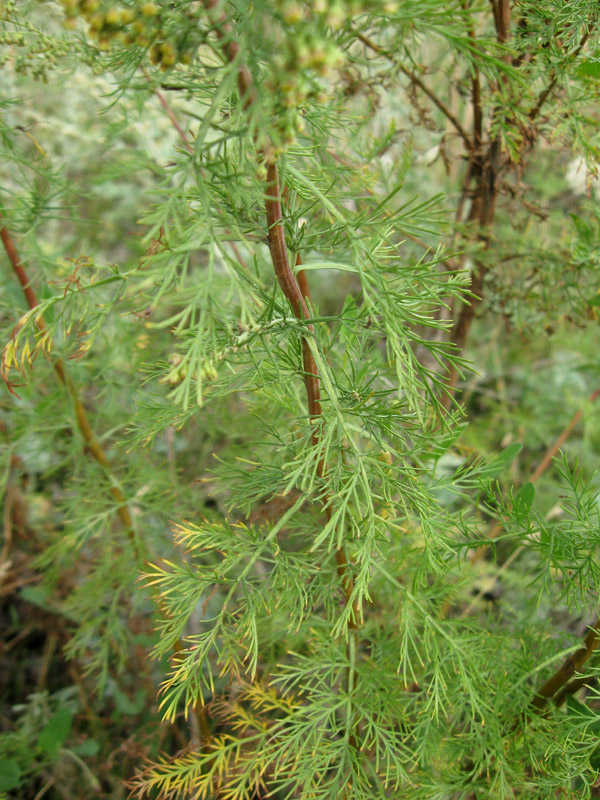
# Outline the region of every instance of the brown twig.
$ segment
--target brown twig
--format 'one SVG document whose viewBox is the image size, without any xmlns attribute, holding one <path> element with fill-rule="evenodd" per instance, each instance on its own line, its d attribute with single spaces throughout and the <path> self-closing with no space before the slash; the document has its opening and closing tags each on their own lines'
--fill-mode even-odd
<svg viewBox="0 0 600 800">
<path fill-rule="evenodd" d="M 154 92 L 156 95 L 167 114 L 173 126 L 179 135 L 181 140 L 188 152 L 192 155 L 194 154 L 194 149 L 187 135 L 179 123 L 175 115 L 163 94 L 159 89 L 155 87 Z"/>
<path fill-rule="evenodd" d="M 268 243 L 275 276 L 297 319 L 302 320 L 311 319 L 307 301 L 310 297 L 306 276 L 302 274 L 303 291 L 289 264 L 283 229 L 282 200 L 277 165 L 275 159 L 263 151 L 263 143 L 256 142 L 265 161 L 267 171 L 265 193 L 265 210 L 268 227 Z M 318 446 L 320 440 L 319 429 L 322 416 L 320 378 L 308 338 L 314 331 L 312 324 L 307 323 L 307 335 L 302 336 L 303 370 L 311 428 L 311 437 L 314 445 Z M 243 109 L 249 111 L 256 99 L 256 93 L 249 70 L 239 58 L 239 48 L 231 25 L 222 14 L 215 22 L 215 31 L 222 44 L 228 63 L 237 63 L 237 77 L 238 89 Z M 347 601 L 351 599 L 355 588 L 344 547 L 336 551 L 337 568 Z M 317 467 L 318 477 L 324 477 L 326 469 L 324 458 L 320 455 Z M 219 0 L 203 0 L 205 6 L 210 13 L 219 6 Z M 331 509 L 329 499 L 326 495 L 322 500 L 327 518 L 331 519 Z M 350 627 L 355 628 L 358 621 L 359 610 L 355 602 Z"/>
<path fill-rule="evenodd" d="M 590 626 L 582 647 L 565 659 L 557 670 L 538 690 L 530 705 L 531 709 L 538 712 L 545 706 L 548 701 L 556 695 L 556 703 L 561 704 L 566 695 L 565 691 L 560 691 L 581 668 L 590 657 L 598 648 L 600 644 L 600 619 L 597 618 L 594 623 Z"/>
<path fill-rule="evenodd" d="M 447 118 L 464 141 L 467 150 L 471 150 L 473 144 L 466 131 L 460 122 L 450 110 L 424 82 L 413 72 L 402 65 L 394 54 L 377 44 L 360 32 L 356 32 L 356 37 L 366 46 L 375 52 L 396 64 L 401 72 L 428 97 Z"/>
<path fill-rule="evenodd" d="M 288 300 L 297 319 L 302 320 L 311 319 L 306 299 L 310 298 L 307 279 L 302 270 L 305 290 L 301 290 L 299 282 L 290 267 L 284 238 L 280 189 L 276 163 L 270 162 L 267 166 L 267 192 L 265 204 L 268 227 L 268 242 L 275 275 L 284 294 Z M 315 448 L 320 444 L 319 426 L 322 415 L 320 381 L 319 375 L 308 337 L 304 334 L 302 342 L 303 368 L 309 415 L 312 427 L 311 437 Z M 354 585 L 345 551 L 343 547 L 336 551 L 337 568 L 347 601 L 351 601 Z M 326 467 L 324 458 L 320 455 L 316 474 L 321 478 L 325 477 Z M 355 603 L 353 609 L 353 617 L 348 625 L 355 630 L 358 622 L 359 610 Z M 330 498 L 324 496 L 323 501 L 326 515 L 329 521 L 331 517 Z M 311 335 L 314 330 L 313 324 L 307 323 L 307 329 Z"/>
<path fill-rule="evenodd" d="M 475 65 L 472 84 L 473 126 L 473 146 L 467 171 L 468 177 L 460 203 L 461 207 L 470 181 L 475 179 L 476 187 L 472 200 L 467 222 L 477 222 L 476 238 L 483 246 L 484 250 L 489 249 L 492 240 L 491 231 L 495 217 L 496 202 L 498 191 L 498 178 L 500 174 L 501 144 L 498 135 L 490 141 L 484 154 L 483 149 L 483 119 L 479 71 Z M 489 267 L 482 259 L 474 259 L 474 267 L 470 289 L 472 296 L 461 308 L 450 336 L 458 351 L 462 352 L 465 348 L 477 307 L 482 300 L 484 279 Z M 501 44 L 505 44 L 510 36 L 510 0 L 496 0 L 492 5 L 498 40 Z M 458 378 L 458 367 L 453 363 L 449 368 L 446 385 L 446 393 L 442 400 L 442 406 L 448 410 L 452 404 Z M 474 49 L 476 45 L 475 30 L 470 23 L 468 33 Z"/>
<path fill-rule="evenodd" d="M 302 320 L 310 319 L 308 304 L 310 297 L 306 276 L 302 269 L 299 279 L 291 269 L 288 259 L 283 228 L 281 191 L 276 160 L 265 149 L 265 142 L 255 142 L 266 166 L 265 209 L 268 227 L 268 243 L 275 276 L 297 319 Z M 314 329 L 311 323 L 306 323 L 307 333 L 302 336 L 302 352 L 304 377 L 311 428 L 311 438 L 316 449 L 319 445 L 322 412 L 321 403 L 320 378 L 308 337 L 312 335 Z M 347 603 L 352 605 L 352 615 L 348 624 L 352 637 L 347 644 L 347 651 L 350 663 L 347 677 L 348 691 L 351 691 L 353 677 L 352 648 L 355 644 L 360 611 L 358 602 L 353 600 L 354 582 L 349 561 L 343 545 L 335 551 L 337 570 Z M 232 27 L 222 16 L 216 26 L 216 32 L 223 44 L 227 59 L 231 64 L 238 59 L 239 47 L 234 40 Z M 238 61 L 238 88 L 244 110 L 249 110 L 255 100 L 256 94 L 248 69 Z M 331 499 L 326 493 L 321 499 L 327 520 L 332 519 Z M 320 478 L 325 477 L 326 467 L 322 454 L 317 465 L 317 473 Z M 219 0 L 203 0 L 205 6 L 210 12 L 218 5 Z M 352 746 L 356 746 L 356 737 L 353 729 L 349 739 Z"/>
<path fill-rule="evenodd" d="M 296 258 L 296 276 L 300 290 L 307 304 L 310 309 L 311 299 L 310 289 L 305 270 L 300 268 L 303 262 L 302 261 L 300 253 L 297 253 Z"/>
<path fill-rule="evenodd" d="M 84 439 L 87 449 L 93 457 L 104 469 L 111 480 L 111 493 L 117 504 L 117 513 L 129 539 L 134 545 L 137 553 L 139 549 L 131 514 L 121 489 L 116 485 L 106 453 L 98 441 L 92 429 L 86 412 L 81 401 L 76 387 L 67 371 L 62 358 L 54 359 L 53 367 L 61 384 L 68 390 L 72 400 L 78 427 Z M 0 212 L 0 236 L 14 271 L 22 287 L 30 309 L 36 308 L 38 304 L 36 296 L 8 229 L 2 222 L 3 217 Z M 210 740 L 210 733 L 205 709 L 197 703 L 194 709 L 205 744 Z M 43 317 L 39 315 L 35 318 L 38 331 L 43 332 L 46 327 Z M 182 647 L 181 642 L 176 642 L 175 653 L 181 652 Z"/>
<path fill-rule="evenodd" d="M 95 460 L 102 466 L 111 480 L 110 491 L 117 505 L 117 513 L 124 527 L 131 542 L 137 545 L 132 518 L 124 496 L 120 488 L 116 485 L 105 450 L 101 446 L 92 429 L 86 412 L 78 393 L 77 389 L 67 371 L 62 359 L 58 358 L 53 361 L 53 368 L 60 382 L 67 390 L 71 397 L 78 427 L 83 437 L 87 449 Z M 0 237 L 12 267 L 23 290 L 28 306 L 32 310 L 37 307 L 38 301 L 30 280 L 19 256 L 13 240 L 3 221 L 3 216 L 0 212 Z M 41 334 L 46 328 L 45 320 L 42 315 L 37 315 L 35 322 L 38 330 Z"/>
<path fill-rule="evenodd" d="M 580 409 L 572 418 L 567 425 L 546 452 L 542 460 L 528 478 L 529 483 L 535 483 L 551 464 L 554 457 L 571 434 L 583 415 L 583 409 Z M 490 529 L 487 536 L 489 543 L 480 546 L 473 551 L 469 558 L 470 563 L 475 564 L 481 560 L 489 548 L 491 542 L 498 537 L 503 528 L 503 522 L 497 522 Z M 482 590 L 466 609 L 461 613 L 460 617 L 464 618 L 474 606 L 477 601 L 482 597 L 486 590 Z M 440 616 L 445 618 L 451 607 L 451 602 L 448 598 L 440 608 Z M 588 398 L 588 402 L 592 402 L 600 396 L 600 389 L 596 389 Z M 509 559 L 514 560 L 517 550 Z"/>
</svg>

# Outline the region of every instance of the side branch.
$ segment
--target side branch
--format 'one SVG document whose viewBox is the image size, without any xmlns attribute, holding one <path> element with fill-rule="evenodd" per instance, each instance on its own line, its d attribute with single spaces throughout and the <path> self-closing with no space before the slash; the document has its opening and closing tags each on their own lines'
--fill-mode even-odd
<svg viewBox="0 0 600 800">
<path fill-rule="evenodd" d="M 557 438 L 547 450 L 539 464 L 530 475 L 526 482 L 535 484 L 548 468 L 557 454 L 569 437 L 581 419 L 584 413 L 583 409 L 579 409 L 573 416 Z M 469 560 L 473 564 L 478 562 L 485 554 L 489 546 L 486 544 L 479 547 L 473 552 Z M 488 534 L 489 541 L 493 541 L 500 534 L 503 528 L 503 524 L 499 521 L 490 530 Z M 596 389 L 588 398 L 588 403 L 593 403 L 600 395 L 600 389 Z"/>
<path fill-rule="evenodd" d="M 528 117 L 531 123 L 536 119 L 542 107 L 551 93 L 558 83 L 558 76 L 555 69 L 552 72 L 552 77 L 547 87 L 541 92 L 535 105 L 528 114 Z M 578 46 L 570 58 L 574 59 L 578 56 L 587 42 L 592 32 L 592 25 L 588 29 L 584 34 Z"/>
<path fill-rule="evenodd" d="M 600 619 L 596 619 L 590 628 L 584 640 L 583 646 L 565 660 L 551 678 L 546 681 L 539 689 L 531 703 L 531 709 L 538 712 L 546 705 L 547 701 L 555 696 L 581 668 L 600 645 Z M 565 699 L 562 693 L 557 696 L 557 702 Z"/>
<path fill-rule="evenodd" d="M 273 161 L 267 165 L 267 180 L 265 206 L 268 226 L 268 240 L 271 257 L 276 278 L 284 294 L 288 300 L 297 319 L 306 320 L 310 318 L 310 313 L 303 293 L 296 278 L 289 265 L 283 229 L 281 197 L 277 166 Z M 317 367 L 307 337 L 302 336 L 302 345 L 304 376 L 309 413 L 313 426 L 312 439 L 314 444 L 318 444 L 317 422 L 322 413 L 321 404 L 320 382 Z M 325 466 L 321 458 L 317 470 L 319 477 L 323 477 Z M 307 327 L 311 333 L 314 329 L 310 323 Z"/>
<path fill-rule="evenodd" d="M 121 489 L 117 486 L 111 473 L 109 461 L 104 450 L 100 444 L 91 427 L 87 414 L 74 384 L 66 369 L 63 360 L 59 358 L 53 361 L 54 370 L 60 382 L 68 391 L 72 400 L 78 427 L 86 444 L 88 450 L 92 456 L 103 468 L 111 479 L 112 485 L 110 491 L 117 505 L 117 513 L 127 533 L 128 538 L 135 543 L 135 535 L 132 518 Z M 12 237 L 3 222 L 2 214 L 0 212 L 0 237 L 14 272 L 23 290 L 28 306 L 32 310 L 37 307 L 38 301 L 24 266 L 19 256 Z M 42 316 L 38 315 L 36 319 L 36 326 L 41 333 L 45 330 L 46 325 Z"/>
<path fill-rule="evenodd" d="M 374 42 L 362 33 L 357 32 L 356 36 L 363 44 L 375 52 L 393 62 L 405 76 L 425 94 L 437 107 L 446 117 L 451 123 L 463 140 L 468 151 L 472 149 L 473 143 L 461 123 L 445 104 L 437 96 L 416 74 L 402 65 L 394 55 Z"/>
<path fill-rule="evenodd" d="M 129 540 L 140 555 L 132 517 L 122 491 L 116 483 L 105 451 L 95 435 L 77 389 L 62 360 L 58 358 L 52 364 L 60 383 L 66 388 L 71 397 L 78 427 L 86 444 L 87 449 L 95 460 L 102 466 L 111 481 L 110 492 L 116 503 L 117 514 Z M 24 266 L 18 254 L 16 247 L 0 213 L 0 237 L 11 264 L 25 295 L 29 308 L 33 310 L 39 304 Z M 210 742 L 210 733 L 206 711 L 200 704 L 196 704 L 194 711 L 205 743 Z M 37 328 L 41 333 L 47 326 L 42 316 L 38 315 L 36 319 Z M 182 644 L 179 640 L 175 646 L 175 655 L 182 650 Z"/>
</svg>

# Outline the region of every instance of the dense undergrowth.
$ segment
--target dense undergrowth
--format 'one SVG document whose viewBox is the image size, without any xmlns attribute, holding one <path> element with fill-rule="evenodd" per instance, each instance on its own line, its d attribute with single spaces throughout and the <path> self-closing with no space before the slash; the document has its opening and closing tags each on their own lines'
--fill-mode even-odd
<svg viewBox="0 0 600 800">
<path fill-rule="evenodd" d="M 599 10 L 591 0 L 378 2 L 374 0 L 139 2 L 5 0 L 1 7 L 0 176 L 2 376 L 0 423 L 3 536 L 0 557 L 0 796 L 15 798 L 391 798 L 436 800 L 598 797 L 600 702 L 596 681 L 599 628 L 598 341 L 600 219 L 597 210 Z"/>
</svg>

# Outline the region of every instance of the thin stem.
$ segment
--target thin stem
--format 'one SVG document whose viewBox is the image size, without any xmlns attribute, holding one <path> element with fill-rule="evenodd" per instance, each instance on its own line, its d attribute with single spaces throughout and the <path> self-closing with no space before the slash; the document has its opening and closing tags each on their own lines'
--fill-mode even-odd
<svg viewBox="0 0 600 800">
<path fill-rule="evenodd" d="M 293 272 L 289 264 L 283 226 L 282 199 L 276 160 L 270 156 L 266 156 L 262 144 L 255 141 L 266 165 L 265 210 L 268 228 L 268 244 L 275 276 L 297 319 L 305 321 L 310 319 L 308 282 L 303 271 L 299 279 Z M 351 696 L 354 678 L 354 664 L 353 655 L 357 649 L 357 630 L 360 611 L 358 602 L 352 599 L 354 592 L 354 582 L 349 561 L 343 544 L 336 552 L 337 572 L 348 604 L 352 603 L 352 615 L 348 625 L 350 632 L 346 648 L 349 661 L 347 683 L 349 705 L 348 712 L 352 717 Z M 320 377 L 307 334 L 301 337 L 304 378 L 313 445 L 317 448 L 320 441 L 320 427 L 322 419 Z M 244 110 L 248 111 L 254 102 L 256 95 L 249 71 L 244 64 L 239 63 L 239 46 L 234 40 L 231 26 L 222 16 L 216 27 L 217 34 L 222 41 L 227 59 L 231 63 L 238 61 L 238 83 L 238 89 Z M 332 514 L 330 498 L 327 493 L 322 499 L 325 514 L 329 522 Z M 317 467 L 317 475 L 321 478 L 325 477 L 326 467 L 324 457 L 320 455 Z M 205 6 L 209 12 L 215 9 L 220 0 L 203 0 Z M 349 740 L 352 747 L 356 747 L 356 738 L 351 730 Z M 314 332 L 313 323 L 306 323 L 308 336 Z"/>
<path fill-rule="evenodd" d="M 116 483 L 116 479 L 111 471 L 110 464 L 105 452 L 94 433 L 76 387 L 68 373 L 62 359 L 56 358 L 53 363 L 54 370 L 60 382 L 67 390 L 72 400 L 77 424 L 86 444 L 86 448 L 97 462 L 103 467 L 112 483 L 110 491 L 117 505 L 116 510 L 129 538 L 137 547 L 133 521 L 123 493 Z M 32 311 L 39 304 L 36 295 L 9 231 L 3 223 L 3 216 L 0 212 L 0 236 L 9 260 L 22 288 L 28 305 Z M 47 328 L 43 316 L 37 315 L 35 322 L 38 330 L 42 332 Z"/>
<path fill-rule="evenodd" d="M 474 148 L 471 154 L 468 172 L 469 179 L 474 178 L 477 183 L 477 189 L 472 199 L 467 222 L 477 222 L 476 239 L 482 243 L 485 250 L 489 249 L 492 239 L 491 230 L 494 225 L 499 176 L 501 169 L 501 143 L 498 136 L 491 140 L 483 154 L 483 119 L 479 73 L 476 66 L 472 82 L 472 98 L 474 122 L 473 135 Z M 475 259 L 470 289 L 472 296 L 468 303 L 463 304 L 449 338 L 460 352 L 464 351 L 475 316 L 476 309 L 483 297 L 483 284 L 489 266 L 480 259 Z M 510 35 L 510 0 L 499 0 L 491 3 L 499 42 L 505 45 Z M 449 369 L 446 385 L 446 393 L 442 400 L 443 407 L 449 409 L 452 404 L 458 378 L 458 367 L 453 363 Z M 476 45 L 475 31 L 471 22 L 468 31 L 474 49 Z"/>
<path fill-rule="evenodd" d="M 528 118 L 532 122 L 535 120 L 547 99 L 555 87 L 558 81 L 558 75 L 555 69 L 552 72 L 552 77 L 547 87 L 541 92 L 535 105 L 528 114 Z M 585 45 L 586 44 L 593 29 L 592 24 L 584 34 L 578 46 L 570 58 L 573 60 L 578 56 Z"/>
<path fill-rule="evenodd" d="M 283 229 L 281 194 L 276 163 L 272 162 L 267 164 L 267 190 L 265 205 L 268 227 L 268 242 L 275 275 L 284 294 L 288 300 L 297 319 L 306 321 L 311 317 L 305 297 L 309 298 L 308 283 L 304 275 L 306 291 L 302 291 L 297 278 L 292 271 L 289 264 Z M 302 336 L 303 367 L 309 414 L 312 427 L 311 437 L 315 448 L 319 443 L 319 424 L 322 415 L 320 381 L 318 370 L 307 336 Z M 343 587 L 347 602 L 351 601 L 354 585 L 344 547 L 336 551 L 337 570 Z M 356 603 L 353 608 L 353 617 L 350 622 L 350 628 L 357 629 L 359 610 Z M 324 477 L 326 470 L 324 458 L 320 457 L 317 467 L 317 474 L 320 478 Z M 325 513 L 329 521 L 331 517 L 331 508 L 328 495 L 323 500 Z M 307 329 L 311 334 L 314 330 L 313 323 L 307 323 Z"/>
<path fill-rule="evenodd" d="M 494 5 L 494 20 L 497 32 L 498 42 L 501 44 L 505 44 L 509 38 L 510 32 L 510 0 L 498 0 Z"/>
<path fill-rule="evenodd" d="M 360 32 L 356 32 L 356 37 L 366 46 L 396 64 L 400 71 L 430 99 L 447 118 L 464 141 L 467 150 L 471 150 L 473 145 L 466 131 L 460 122 L 450 110 L 424 82 L 413 72 L 402 65 L 394 54 L 389 52 Z"/>
<path fill-rule="evenodd" d="M 538 690 L 530 705 L 531 709 L 538 712 L 545 706 L 549 699 L 553 698 L 581 668 L 600 645 L 600 619 L 596 619 L 589 629 L 582 647 L 568 657 L 564 661 L 556 671 Z M 564 699 L 561 692 L 557 697 L 560 702 Z"/>
<path fill-rule="evenodd" d="M 129 539 L 133 544 L 139 557 L 139 548 L 132 517 L 124 496 L 116 481 L 106 454 L 94 433 L 76 387 L 67 370 L 62 359 L 58 358 L 52 364 L 61 384 L 67 389 L 73 404 L 77 424 L 86 444 L 86 448 L 97 462 L 102 466 L 112 483 L 110 490 L 112 496 L 116 502 L 117 513 Z M 23 289 L 29 308 L 33 309 L 37 307 L 38 301 L 9 231 L 2 222 L 3 216 L 0 211 L 0 236 L 14 271 Z M 194 711 L 206 745 L 210 739 L 210 733 L 206 711 L 200 704 L 196 704 Z M 40 333 L 46 329 L 45 321 L 40 313 L 36 318 L 36 325 Z M 175 654 L 182 650 L 182 645 L 179 640 L 175 646 Z"/>
<path fill-rule="evenodd" d="M 296 269 L 296 276 L 300 290 L 307 304 L 310 309 L 311 299 L 310 289 L 305 269 Z M 301 267 L 303 262 L 302 261 L 300 253 L 297 253 L 296 260 L 296 268 Z"/>
<path fill-rule="evenodd" d="M 561 706 L 567 698 L 568 695 L 572 695 L 591 682 L 591 677 L 583 675 L 573 679 L 563 686 L 561 690 L 552 698 L 554 703 L 557 707 Z"/>
<path fill-rule="evenodd" d="M 187 135 L 181 126 L 163 94 L 159 89 L 155 87 L 154 92 L 156 95 L 167 114 L 173 126 L 179 135 L 181 140 L 188 152 L 192 155 L 194 154 L 194 149 Z"/>
</svg>

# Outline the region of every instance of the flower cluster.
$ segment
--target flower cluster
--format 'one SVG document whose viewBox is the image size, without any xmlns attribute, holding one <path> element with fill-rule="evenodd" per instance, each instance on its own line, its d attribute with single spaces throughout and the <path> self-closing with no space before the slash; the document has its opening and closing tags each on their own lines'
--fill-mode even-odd
<svg viewBox="0 0 600 800">
<path fill-rule="evenodd" d="M 150 60 L 165 70 L 173 66 L 178 62 L 190 63 L 193 55 L 193 47 L 190 41 L 183 42 L 182 37 L 176 37 L 171 30 L 174 17 L 172 8 L 167 15 L 163 15 L 161 6 L 153 2 L 144 2 L 122 7 L 107 5 L 98 0 L 60 0 L 67 15 L 67 26 L 73 26 L 77 18 L 82 18 L 88 23 L 90 36 L 96 40 L 100 49 L 107 50 L 113 41 L 125 45 L 135 45 L 149 50 Z"/>
<path fill-rule="evenodd" d="M 14 65 L 15 72 L 23 75 L 28 74 L 36 80 L 48 81 L 48 70 L 54 67 L 71 48 L 65 42 L 38 29 L 28 20 L 18 23 L 18 29 L 13 30 L 7 29 L 0 31 L 0 45 L 7 45 L 0 53 L 0 67 L 10 62 Z M 14 4 L 7 4 L 4 10 L 4 22 L 13 22 L 16 15 Z"/>
</svg>

